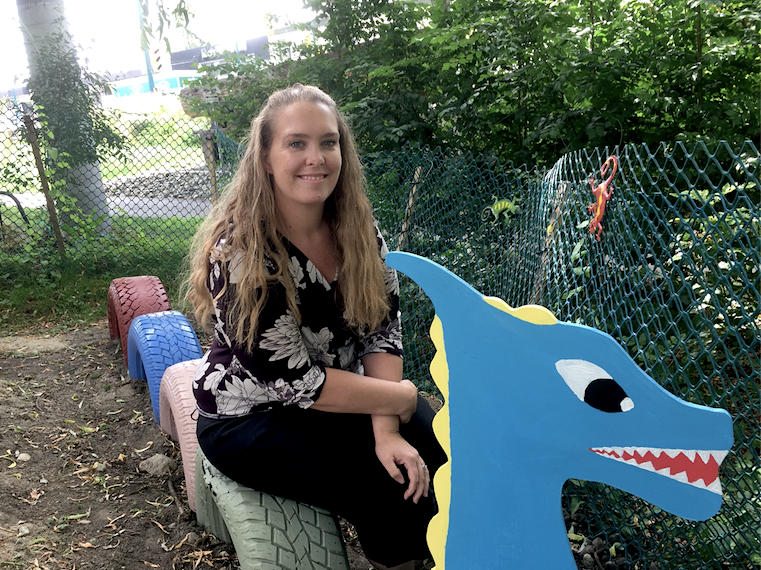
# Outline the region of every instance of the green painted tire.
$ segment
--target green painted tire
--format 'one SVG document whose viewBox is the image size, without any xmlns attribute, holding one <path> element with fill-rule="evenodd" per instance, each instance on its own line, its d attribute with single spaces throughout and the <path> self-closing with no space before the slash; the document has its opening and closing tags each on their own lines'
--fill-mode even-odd
<svg viewBox="0 0 761 570">
<path fill-rule="evenodd" d="M 206 458 L 198 447 L 196 461 L 196 512 L 198 523 L 221 540 L 233 543 L 242 570 L 349 570 L 349 564 L 339 525 L 334 515 L 327 511 L 291 500 L 263 493 L 238 484 L 219 472 Z"/>
</svg>

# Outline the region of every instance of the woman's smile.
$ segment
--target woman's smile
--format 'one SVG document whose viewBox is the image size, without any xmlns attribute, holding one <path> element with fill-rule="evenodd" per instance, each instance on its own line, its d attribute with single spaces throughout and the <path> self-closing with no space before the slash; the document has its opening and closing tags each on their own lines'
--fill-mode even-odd
<svg viewBox="0 0 761 570">
<path fill-rule="evenodd" d="M 278 208 L 288 210 L 295 207 L 321 206 L 333 192 L 341 171 L 342 159 L 337 120 L 329 108 L 321 103 L 297 102 L 283 109 L 273 122 L 273 134 L 270 148 L 266 151 L 265 164 L 268 172 L 271 176 Z"/>
</svg>

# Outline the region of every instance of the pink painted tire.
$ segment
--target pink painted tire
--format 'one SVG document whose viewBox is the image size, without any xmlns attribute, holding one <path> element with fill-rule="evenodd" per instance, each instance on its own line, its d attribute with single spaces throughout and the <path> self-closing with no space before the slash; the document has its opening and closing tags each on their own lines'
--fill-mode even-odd
<svg viewBox="0 0 761 570">
<path fill-rule="evenodd" d="M 120 338 L 125 366 L 128 365 L 128 335 L 132 321 L 135 317 L 149 313 L 171 310 L 167 294 L 162 283 L 158 277 L 152 276 L 136 276 L 113 279 L 109 287 L 107 301 L 109 332 L 110 338 Z"/>
<path fill-rule="evenodd" d="M 196 511 L 195 496 L 195 470 L 196 452 L 198 445 L 196 434 L 196 404 L 192 389 L 192 379 L 201 359 L 195 359 L 177 363 L 167 368 L 161 380 L 159 401 L 160 413 L 160 426 L 171 438 L 179 443 L 180 447 L 189 505 L 192 511 Z"/>
</svg>

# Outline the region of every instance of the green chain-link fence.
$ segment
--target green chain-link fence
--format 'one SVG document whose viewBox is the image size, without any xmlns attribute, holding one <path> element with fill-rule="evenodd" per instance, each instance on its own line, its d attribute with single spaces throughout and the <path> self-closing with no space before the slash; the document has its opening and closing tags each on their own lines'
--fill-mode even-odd
<svg viewBox="0 0 761 570">
<path fill-rule="evenodd" d="M 735 446 L 723 465 L 724 505 L 718 516 L 697 524 L 674 517 L 611 487 L 569 481 L 563 497 L 578 533 L 603 537 L 630 569 L 761 568 L 761 262 L 761 188 L 757 175 L 759 152 L 751 142 L 739 149 L 674 144 L 651 149 L 641 144 L 564 155 L 548 173 L 504 164 L 490 158 L 437 149 L 410 149 L 365 157 L 368 190 L 389 246 L 423 255 L 446 266 L 485 294 L 499 296 L 513 306 L 536 302 L 550 308 L 560 320 L 578 322 L 604 330 L 616 338 L 651 376 L 675 394 L 691 402 L 726 408 L 734 419 Z M 6 102 L 0 132 L 0 277 L 10 281 L 20 274 L 37 272 L 42 277 L 68 263 L 87 271 L 117 276 L 152 274 L 168 280 L 176 276 L 193 232 L 235 167 L 241 148 L 201 119 L 134 117 L 124 121 L 122 130 L 129 134 L 128 160 L 100 166 L 109 217 L 107 222 L 69 214 L 62 233 L 67 261 L 60 260 L 30 146 L 21 125 L 22 109 Z M 434 350 L 427 333 L 434 310 L 420 288 L 401 276 L 406 350 L 405 373 L 424 390 L 435 391 L 427 370 Z M 600 167 L 611 154 L 619 159 L 599 241 L 590 233 L 588 205 L 594 201 L 590 179 L 601 182 Z"/>
<path fill-rule="evenodd" d="M 124 113 L 113 125 L 125 140 L 122 155 L 71 169 L 55 168 L 67 159 L 55 155 L 55 141 L 28 106 L 0 99 L 0 277 L 12 279 L 21 274 L 39 274 L 41 279 L 48 278 L 47 272 L 69 267 L 78 271 L 118 275 L 153 274 L 169 279 L 175 275 L 188 248 L 189 241 L 199 223 L 209 210 L 211 202 L 228 181 L 237 158 L 230 162 L 215 141 L 215 132 L 208 119 L 192 118 L 182 113 L 167 119 L 148 114 Z M 46 189 L 55 204 L 52 212 L 47 208 Z M 26 129 L 25 120 L 34 128 Z M 40 171 L 46 174 L 44 183 Z"/>
</svg>

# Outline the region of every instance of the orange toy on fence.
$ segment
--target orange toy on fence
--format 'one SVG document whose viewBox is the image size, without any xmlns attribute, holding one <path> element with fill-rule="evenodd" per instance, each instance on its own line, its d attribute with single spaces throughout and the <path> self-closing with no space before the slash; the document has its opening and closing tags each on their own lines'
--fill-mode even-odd
<svg viewBox="0 0 761 570">
<path fill-rule="evenodd" d="M 595 199 L 595 203 L 588 205 L 588 212 L 594 216 L 589 225 L 590 233 L 596 236 L 597 241 L 600 241 L 603 228 L 601 222 L 604 215 L 607 202 L 611 196 L 613 191 L 610 185 L 617 171 L 618 165 L 618 161 L 617 157 L 613 155 L 608 158 L 601 168 L 601 175 L 604 179 L 612 164 L 612 172 L 606 179 L 596 186 L 594 177 L 590 179 L 590 183 Z"/>
</svg>

